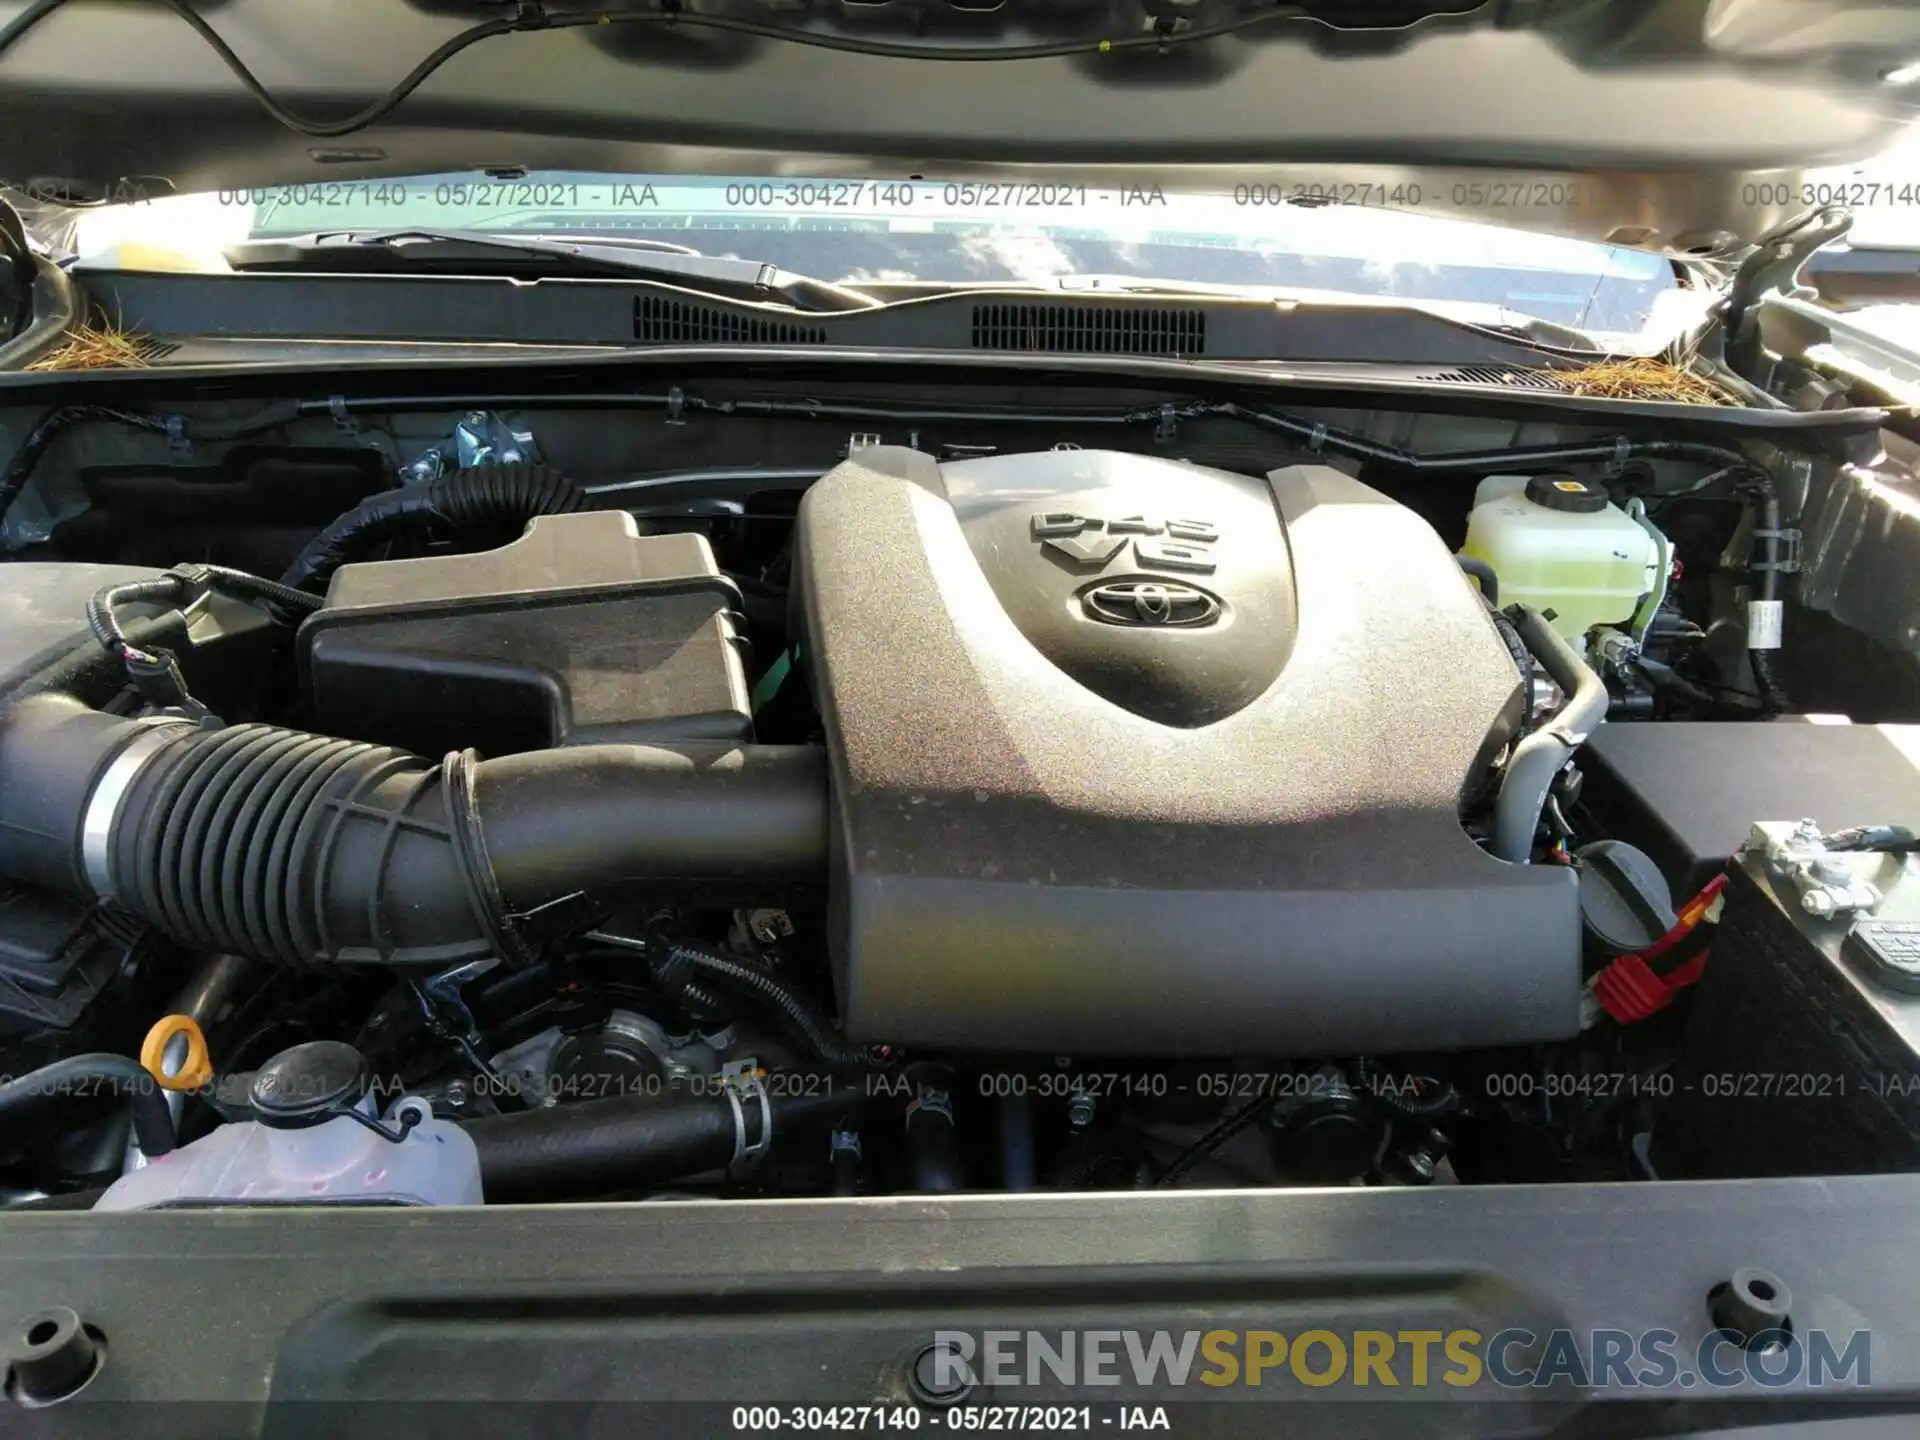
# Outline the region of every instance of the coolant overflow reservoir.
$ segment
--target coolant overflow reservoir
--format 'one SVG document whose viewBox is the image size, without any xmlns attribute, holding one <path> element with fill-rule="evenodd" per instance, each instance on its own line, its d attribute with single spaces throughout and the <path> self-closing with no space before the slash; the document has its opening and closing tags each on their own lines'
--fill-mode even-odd
<svg viewBox="0 0 1920 1440">
<path fill-rule="evenodd" d="M 1625 625 L 1656 586 L 1660 547 L 1652 533 L 1610 501 L 1603 489 L 1565 475 L 1496 475 L 1486 477 L 1478 486 L 1462 554 L 1488 563 L 1497 575 L 1501 604 L 1521 603 L 1551 614 L 1554 630 L 1578 645 L 1595 625 Z"/>
<path fill-rule="evenodd" d="M 281 1052 L 256 1071 L 247 1093 L 253 1120 L 221 1125 L 202 1138 L 155 1159 L 112 1184 L 93 1208 L 123 1210 L 182 1204 L 480 1204 L 483 1198 L 475 1142 L 457 1125 L 435 1118 L 425 1099 L 400 1099 L 384 1122 L 378 1114 L 365 1061 L 353 1047 L 335 1041 L 312 1041 Z"/>
</svg>

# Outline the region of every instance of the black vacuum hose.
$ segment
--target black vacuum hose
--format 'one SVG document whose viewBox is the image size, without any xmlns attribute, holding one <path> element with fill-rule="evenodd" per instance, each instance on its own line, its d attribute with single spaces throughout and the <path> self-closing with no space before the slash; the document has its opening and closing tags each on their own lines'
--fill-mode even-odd
<svg viewBox="0 0 1920 1440">
<path fill-rule="evenodd" d="M 0 722 L 0 876 L 113 901 L 186 945 L 298 966 L 314 962 L 441 968 L 490 955 L 529 964 L 547 943 L 592 927 L 623 901 L 666 896 L 721 904 L 816 891 L 824 882 L 827 822 L 824 752 L 814 747 L 693 743 L 670 746 L 606 745 L 552 749 L 482 761 L 463 751 L 436 763 L 390 748 L 256 724 L 205 730 L 189 723 L 121 720 L 62 697 L 42 694 L 17 703 Z"/>
<path fill-rule="evenodd" d="M 829 1125 L 857 1108 L 863 1096 L 857 1087 L 837 1086 L 806 1094 L 785 1094 L 768 1098 L 771 1135 L 762 1136 L 759 1098 L 742 1095 L 737 1106 L 724 1093 L 666 1101 L 657 1097 L 623 1096 L 548 1107 L 462 1122 L 478 1150 L 484 1197 L 488 1204 L 550 1201 L 607 1193 L 725 1169 L 745 1146 L 773 1143 L 792 1131 Z"/>
<path fill-rule="evenodd" d="M 0 1119 L 61 1099 L 93 1097 L 105 1094 L 125 1095 L 129 1100 L 135 1136 L 142 1153 L 153 1159 L 175 1149 L 175 1130 L 165 1095 L 152 1076 L 134 1060 L 114 1053 L 90 1053 L 68 1057 L 0 1085 Z"/>
<path fill-rule="evenodd" d="M 1448 1115 L 1459 1108 L 1459 1095 L 1454 1086 L 1442 1077 L 1428 1076 L 1419 1077 L 1429 1082 L 1425 1095 L 1410 1095 L 1385 1080 L 1377 1063 L 1369 1057 L 1361 1057 L 1354 1062 L 1353 1073 L 1358 1088 L 1389 1114 L 1408 1120 L 1429 1120 Z"/>
<path fill-rule="evenodd" d="M 1497 573 L 1489 563 L 1483 560 L 1462 555 L 1455 557 L 1462 572 L 1477 582 L 1479 591 L 1488 606 L 1497 609 L 1499 602 L 1499 590 Z"/>
<path fill-rule="evenodd" d="M 535 516 L 576 512 L 585 504 L 584 494 L 567 477 L 545 466 L 520 462 L 474 466 L 438 476 L 427 483 L 374 494 L 328 525 L 305 548 L 282 578 L 282 584 L 307 591 L 323 592 L 334 571 L 388 539 L 437 527 L 466 535 L 495 540 L 515 538 Z"/>
</svg>

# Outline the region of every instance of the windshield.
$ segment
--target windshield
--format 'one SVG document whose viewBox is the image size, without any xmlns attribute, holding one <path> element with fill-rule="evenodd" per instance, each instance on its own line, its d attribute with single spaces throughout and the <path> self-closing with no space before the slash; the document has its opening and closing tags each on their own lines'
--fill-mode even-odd
<svg viewBox="0 0 1920 1440">
<path fill-rule="evenodd" d="M 1638 251 L 1418 213 L 1438 201 L 1418 187 L 1347 187 L 1343 195 L 1290 179 L 1242 185 L 1227 193 L 1191 193 L 1117 181 L 1105 187 L 1040 180 L 854 180 L 537 172 L 505 180 L 471 173 L 235 190 L 106 208 L 83 216 L 75 248 L 132 264 L 126 245 L 218 263 L 220 248 L 240 241 L 344 230 L 450 229 L 663 244 L 768 263 L 832 281 L 1060 285 L 1064 277 L 1113 276 L 1131 280 L 1301 291 L 1498 308 L 1581 330 L 1612 348 L 1642 348 L 1676 326 L 1667 322 L 1685 297 L 1667 260 Z M 1489 324 L 1492 313 L 1463 316 Z"/>
</svg>

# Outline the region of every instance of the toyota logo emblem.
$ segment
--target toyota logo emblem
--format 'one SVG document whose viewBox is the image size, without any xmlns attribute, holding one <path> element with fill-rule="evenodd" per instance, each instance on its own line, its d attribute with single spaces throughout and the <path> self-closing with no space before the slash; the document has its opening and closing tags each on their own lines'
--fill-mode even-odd
<svg viewBox="0 0 1920 1440">
<path fill-rule="evenodd" d="M 1191 586 L 1175 582 L 1142 580 L 1102 584 L 1086 592 L 1081 599 L 1086 615 L 1100 623 L 1139 628 L 1196 628 L 1210 625 L 1220 617 L 1222 606 L 1214 596 Z"/>
</svg>

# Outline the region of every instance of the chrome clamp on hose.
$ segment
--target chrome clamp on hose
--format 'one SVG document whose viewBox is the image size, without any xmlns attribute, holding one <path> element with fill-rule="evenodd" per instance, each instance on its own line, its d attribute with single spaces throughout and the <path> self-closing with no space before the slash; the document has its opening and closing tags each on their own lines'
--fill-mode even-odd
<svg viewBox="0 0 1920 1440">
<path fill-rule="evenodd" d="M 733 1116 L 735 1135 L 734 1151 L 727 1168 L 730 1175 L 751 1167 L 759 1162 L 771 1148 L 772 1132 L 770 1100 L 761 1070 L 751 1058 L 724 1064 L 720 1073 Z M 747 1119 L 747 1106 L 757 1102 L 759 1117 L 758 1135 L 750 1140 Z"/>
<path fill-rule="evenodd" d="M 125 744 L 110 762 L 89 794 L 82 824 L 82 860 L 87 882 L 97 897 L 106 901 L 114 898 L 110 859 L 111 842 L 117 817 L 131 787 L 147 761 L 178 732 L 195 728 L 193 722 L 170 715 L 137 722 L 147 727 Z"/>
</svg>

